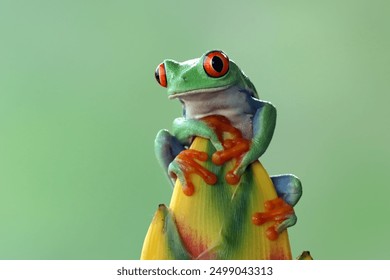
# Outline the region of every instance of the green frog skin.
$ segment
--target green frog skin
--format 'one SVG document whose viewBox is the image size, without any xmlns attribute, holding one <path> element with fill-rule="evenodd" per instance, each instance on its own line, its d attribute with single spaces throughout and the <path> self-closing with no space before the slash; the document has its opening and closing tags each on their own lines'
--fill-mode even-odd
<svg viewBox="0 0 390 280">
<path fill-rule="evenodd" d="M 226 117 L 234 127 L 241 131 L 243 138 L 250 140 L 251 144 L 249 149 L 244 155 L 238 165 L 233 172 L 238 178 L 243 174 L 249 165 L 260 158 L 268 147 L 274 132 L 276 120 L 276 109 L 271 103 L 259 100 L 255 87 L 249 79 L 232 60 L 231 61 L 223 51 L 214 50 L 206 53 L 199 58 L 182 62 L 166 59 L 156 69 L 155 76 L 160 85 L 167 88 L 169 99 L 178 99 L 183 107 L 183 116 L 174 120 L 172 134 L 165 129 L 158 132 L 155 141 L 155 152 L 158 160 L 173 185 L 176 177 L 183 185 L 187 183 L 184 175 L 176 159 L 177 155 L 188 148 L 191 144 L 194 137 L 199 136 L 210 140 L 217 151 L 222 151 L 224 147 L 213 129 L 200 119 L 208 116 L 219 115 Z M 288 205 L 295 206 L 302 194 L 301 182 L 296 176 L 289 174 L 270 176 L 277 193 Z M 297 219 L 295 213 L 291 215 L 279 225 L 277 229 L 278 233 L 295 224 Z"/>
</svg>

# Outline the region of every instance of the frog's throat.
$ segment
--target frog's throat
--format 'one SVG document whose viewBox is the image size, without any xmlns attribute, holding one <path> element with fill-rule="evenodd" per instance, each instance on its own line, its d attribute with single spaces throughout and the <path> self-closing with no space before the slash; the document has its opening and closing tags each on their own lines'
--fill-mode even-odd
<svg viewBox="0 0 390 280">
<path fill-rule="evenodd" d="M 172 94 L 167 98 L 172 99 L 198 94 L 203 93 L 222 91 L 227 89 L 233 86 L 231 85 L 226 86 L 213 88 L 199 89 L 182 92 Z"/>
</svg>

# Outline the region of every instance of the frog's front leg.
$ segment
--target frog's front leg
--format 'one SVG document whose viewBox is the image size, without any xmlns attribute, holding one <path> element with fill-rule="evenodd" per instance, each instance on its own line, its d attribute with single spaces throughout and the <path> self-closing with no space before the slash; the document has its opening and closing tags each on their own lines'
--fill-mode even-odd
<svg viewBox="0 0 390 280">
<path fill-rule="evenodd" d="M 249 151 L 244 155 L 241 161 L 238 166 L 233 172 L 233 173 L 238 176 L 239 178 L 248 166 L 259 158 L 266 150 L 270 142 L 273 135 L 276 123 L 276 109 L 272 104 L 264 102 L 260 102 L 260 105 L 255 114 L 252 121 L 253 131 L 253 136 Z"/>
<path fill-rule="evenodd" d="M 173 123 L 173 133 L 175 137 L 180 141 L 178 142 L 185 144 L 189 146 L 193 137 L 197 136 L 205 138 L 210 140 L 213 145 L 218 151 L 223 150 L 223 146 L 214 130 L 205 123 L 205 122 L 194 119 L 176 118 Z"/>
<path fill-rule="evenodd" d="M 174 179 L 172 179 L 169 173 L 169 165 L 173 162 L 177 155 L 185 149 L 184 145 L 180 143 L 178 139 L 174 136 L 170 134 L 167 130 L 164 129 L 159 131 L 156 137 L 154 145 L 155 151 L 156 156 L 159 163 L 170 180 L 173 187 L 174 183 Z"/>
<path fill-rule="evenodd" d="M 188 120 L 184 118 L 177 118 L 173 124 L 173 136 L 166 130 L 160 131 L 156 137 L 155 146 L 157 157 L 161 165 L 167 173 L 168 177 L 170 177 L 173 184 L 177 178 L 181 183 L 183 190 L 186 195 L 192 195 L 194 191 L 194 186 L 189 178 L 192 173 L 195 173 L 201 176 L 208 184 L 212 185 L 216 183 L 216 175 L 212 173 L 202 166 L 195 160 L 202 161 L 206 161 L 208 157 L 206 153 L 186 148 L 191 145 L 192 140 L 196 135 L 208 139 L 212 142 L 216 149 L 223 149 L 222 145 L 214 131 L 208 126 L 204 122 L 192 119 Z"/>
</svg>

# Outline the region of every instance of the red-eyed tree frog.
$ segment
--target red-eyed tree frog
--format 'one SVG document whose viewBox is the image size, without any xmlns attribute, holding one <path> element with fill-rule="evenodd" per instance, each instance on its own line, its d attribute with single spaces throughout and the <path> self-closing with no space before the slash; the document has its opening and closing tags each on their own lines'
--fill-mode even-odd
<svg viewBox="0 0 390 280">
<path fill-rule="evenodd" d="M 176 157 L 183 151 L 189 148 L 194 137 L 199 136 L 210 140 L 217 151 L 225 149 L 221 139 L 215 132 L 203 119 L 213 115 L 223 116 L 229 120 L 232 126 L 236 128 L 242 133 L 242 137 L 250 141 L 250 147 L 242 157 L 239 163 L 231 173 L 238 181 L 249 165 L 260 158 L 268 147 L 274 132 L 276 120 L 276 109 L 271 103 L 259 100 L 257 92 L 254 86 L 247 76 L 240 69 L 223 51 L 214 50 L 206 53 L 199 58 L 181 62 L 167 59 L 156 68 L 155 77 L 160 85 L 167 88 L 169 99 L 176 99 L 181 102 L 183 109 L 183 116 L 174 120 L 172 134 L 165 129 L 158 132 L 155 142 L 155 153 L 160 164 L 170 178 L 173 184 L 176 177 L 184 185 L 188 183 L 181 167 Z M 277 193 L 289 205 L 294 206 L 302 195 L 301 181 L 295 176 L 290 174 L 270 176 Z M 296 223 L 296 214 L 291 214 L 288 218 L 278 225 L 277 232 L 281 232 Z"/>
</svg>

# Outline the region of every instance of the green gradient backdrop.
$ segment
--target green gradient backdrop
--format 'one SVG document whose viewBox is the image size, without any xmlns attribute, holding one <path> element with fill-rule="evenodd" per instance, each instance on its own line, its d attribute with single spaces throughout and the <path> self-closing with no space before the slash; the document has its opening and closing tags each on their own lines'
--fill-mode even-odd
<svg viewBox="0 0 390 280">
<path fill-rule="evenodd" d="M 205 50 L 221 48 L 244 69 L 258 89 L 261 98 L 272 102 L 278 109 L 278 122 L 274 138 L 262 162 L 271 174 L 293 172 L 303 180 L 304 194 L 296 209 L 299 222 L 290 232 L 293 255 L 308 248 L 316 259 L 390 259 L 389 222 L 389 194 L 390 141 L 389 122 L 390 6 L 387 1 L 289 1 L 246 1 L 245 5 L 236 1 L 110 1 L 33 1 L 1 0 L 0 5 L 0 259 L 139 259 L 142 242 L 158 203 L 169 203 L 171 190 L 154 157 L 153 142 L 158 129 L 171 127 L 172 120 L 181 114 L 180 104 L 167 99 L 165 90 L 156 84 L 153 74 L 155 67 L 166 57 L 181 61 L 200 56 Z"/>
</svg>

